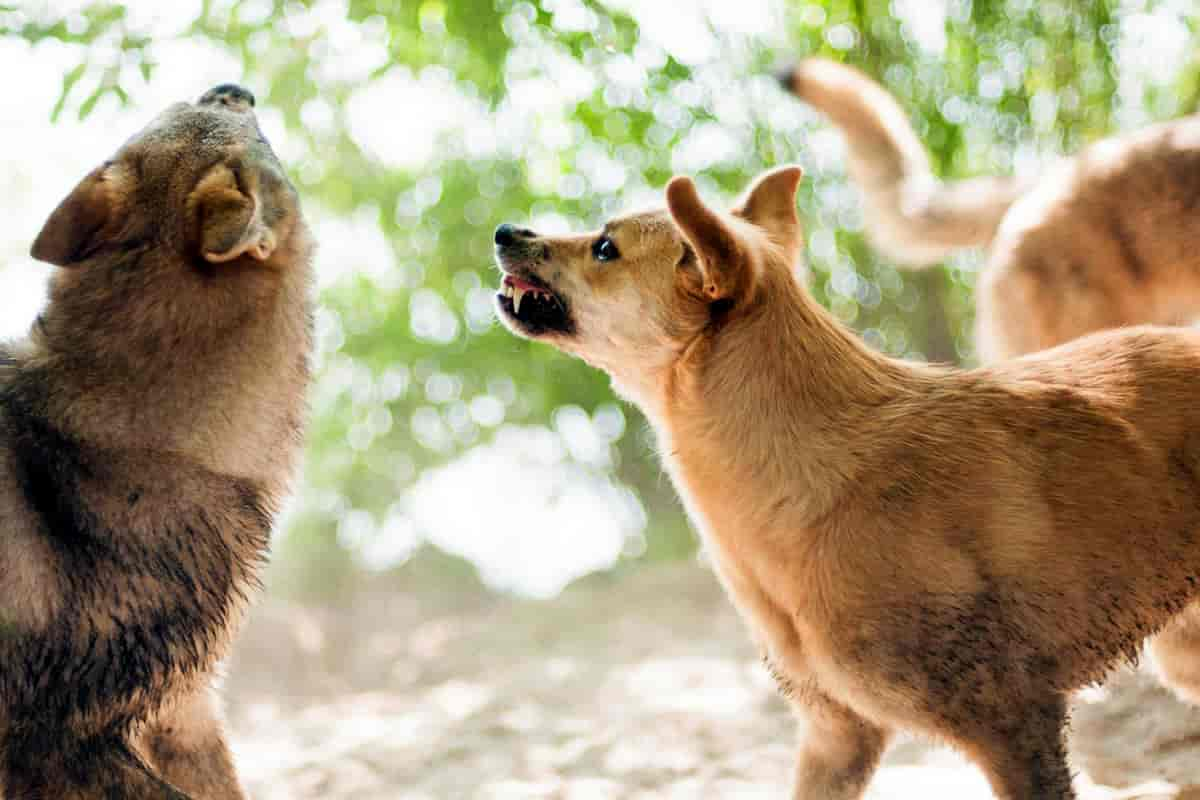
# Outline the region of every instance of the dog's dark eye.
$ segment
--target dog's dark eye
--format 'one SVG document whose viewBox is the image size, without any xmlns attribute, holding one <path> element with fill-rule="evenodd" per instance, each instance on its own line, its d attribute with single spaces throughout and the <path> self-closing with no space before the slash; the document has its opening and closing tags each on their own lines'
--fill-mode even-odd
<svg viewBox="0 0 1200 800">
<path fill-rule="evenodd" d="M 592 247 L 592 252 L 595 259 L 601 262 L 609 262 L 617 259 L 621 256 L 616 246 L 609 237 L 603 236 L 594 243 Z"/>
</svg>

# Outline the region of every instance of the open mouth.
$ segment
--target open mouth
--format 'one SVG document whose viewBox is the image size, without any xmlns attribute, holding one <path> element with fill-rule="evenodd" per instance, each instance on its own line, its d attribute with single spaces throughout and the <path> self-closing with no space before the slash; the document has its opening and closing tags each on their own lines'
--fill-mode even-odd
<svg viewBox="0 0 1200 800">
<path fill-rule="evenodd" d="M 518 277 L 506 273 L 496 296 L 496 304 L 505 318 L 511 320 L 519 330 L 529 336 L 539 336 L 543 333 L 570 333 L 572 329 L 571 318 L 566 308 L 566 302 L 561 295 L 534 277 Z"/>
<path fill-rule="evenodd" d="M 548 333 L 570 333 L 573 328 L 565 300 L 538 279 L 530 277 L 518 277 L 505 273 L 496 301 L 502 315 L 526 335 L 535 336 Z"/>
</svg>

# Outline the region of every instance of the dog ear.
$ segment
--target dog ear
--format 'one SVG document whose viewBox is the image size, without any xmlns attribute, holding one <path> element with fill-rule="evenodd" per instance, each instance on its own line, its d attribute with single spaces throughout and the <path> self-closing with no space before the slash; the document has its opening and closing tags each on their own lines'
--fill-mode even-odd
<svg viewBox="0 0 1200 800">
<path fill-rule="evenodd" d="M 190 217 L 198 222 L 197 244 L 201 256 L 210 263 L 224 263 L 246 255 L 260 261 L 265 261 L 270 258 L 276 248 L 276 236 L 263 219 L 262 203 L 255 175 L 227 164 L 218 164 L 200 179 L 188 198 L 187 204 Z"/>
<path fill-rule="evenodd" d="M 666 192 L 668 210 L 695 254 L 703 274 L 703 292 L 711 301 L 731 297 L 735 294 L 742 255 L 738 237 L 727 221 L 703 203 L 691 178 L 678 175 L 669 182 Z"/>
<path fill-rule="evenodd" d="M 732 213 L 763 229 L 778 243 L 790 249 L 798 248 L 801 240 L 800 223 L 796 205 L 796 195 L 803 172 L 799 166 L 791 165 L 772 170 L 759 177 L 746 192 Z"/>
<path fill-rule="evenodd" d="M 96 251 L 106 240 L 102 234 L 105 227 L 119 216 L 115 211 L 126 190 L 124 173 L 116 164 L 105 164 L 89 173 L 55 209 L 48 218 L 31 247 L 30 254 L 35 259 L 62 267 L 70 266 L 84 260 Z"/>
</svg>

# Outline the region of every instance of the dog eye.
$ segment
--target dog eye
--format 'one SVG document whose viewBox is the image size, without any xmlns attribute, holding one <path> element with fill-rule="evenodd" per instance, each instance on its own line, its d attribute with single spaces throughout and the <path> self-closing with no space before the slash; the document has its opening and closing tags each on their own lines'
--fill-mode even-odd
<svg viewBox="0 0 1200 800">
<path fill-rule="evenodd" d="M 620 256 L 619 252 L 610 237 L 604 236 L 597 240 L 592 247 L 592 252 L 595 259 L 601 262 L 607 262 L 615 260 Z"/>
</svg>

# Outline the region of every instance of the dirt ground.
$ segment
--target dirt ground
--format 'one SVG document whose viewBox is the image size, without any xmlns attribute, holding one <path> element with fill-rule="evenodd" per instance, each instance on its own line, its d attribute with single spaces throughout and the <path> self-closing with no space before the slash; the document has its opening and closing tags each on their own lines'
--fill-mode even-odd
<svg viewBox="0 0 1200 800">
<path fill-rule="evenodd" d="M 467 581 L 365 581 L 336 607 L 262 601 L 229 667 L 225 691 L 240 768 L 255 800 L 366 800 L 688 798 L 785 798 L 787 794 L 795 728 L 711 574 L 696 565 L 651 568 L 619 579 L 595 578 L 550 602 L 497 598 Z M 1181 705 L 1144 671 L 1119 673 L 1105 688 L 1085 691 L 1075 710 L 1072 739 L 1082 798 L 1200 799 L 1200 772 L 1200 711 Z M 992 797 L 980 775 L 952 752 L 905 740 L 893 748 L 871 788 L 869 799 L 974 800 Z"/>
</svg>

